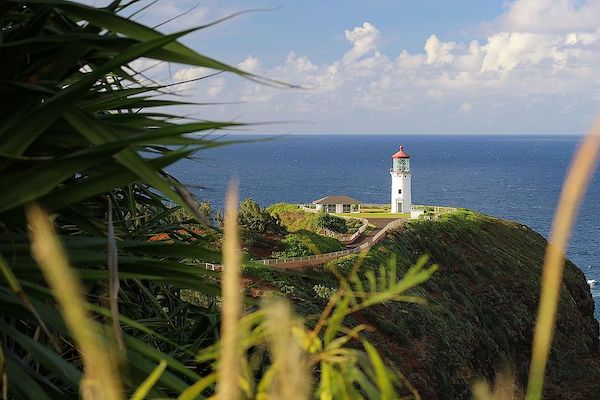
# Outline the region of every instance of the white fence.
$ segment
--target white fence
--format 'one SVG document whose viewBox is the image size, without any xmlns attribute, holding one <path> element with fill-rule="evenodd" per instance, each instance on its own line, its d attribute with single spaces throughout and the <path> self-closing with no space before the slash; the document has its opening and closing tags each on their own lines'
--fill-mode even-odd
<svg viewBox="0 0 600 400">
<path fill-rule="evenodd" d="M 338 216 L 346 219 L 359 219 L 362 223 L 361 227 L 352 235 L 346 237 L 338 235 L 334 233 L 328 233 L 327 236 L 334 237 L 343 242 L 349 244 L 355 241 L 368 227 L 368 220 L 364 218 L 359 218 L 348 216 Z M 310 208 L 305 205 L 300 204 L 299 206 L 301 210 L 312 213 L 316 213 L 318 211 L 314 208 Z"/>
<path fill-rule="evenodd" d="M 323 230 L 327 236 L 333 237 L 337 239 L 346 244 L 350 244 L 354 242 L 358 238 L 361 236 L 368 227 L 369 221 L 364 218 L 357 218 L 351 217 L 341 216 L 342 218 L 349 219 L 356 219 L 360 220 L 362 224 L 357 231 L 353 234 L 349 236 L 345 236 L 329 230 L 323 227 Z"/>
<path fill-rule="evenodd" d="M 327 260 L 339 258 L 350 254 L 357 253 L 368 249 L 378 242 L 389 231 L 398 228 L 403 224 L 404 220 L 398 219 L 389 223 L 369 241 L 352 249 L 344 250 L 316 255 L 298 257 L 294 257 L 282 259 L 269 259 L 257 260 L 258 263 L 262 263 L 264 265 L 278 265 L 318 259 L 321 260 Z"/>
</svg>

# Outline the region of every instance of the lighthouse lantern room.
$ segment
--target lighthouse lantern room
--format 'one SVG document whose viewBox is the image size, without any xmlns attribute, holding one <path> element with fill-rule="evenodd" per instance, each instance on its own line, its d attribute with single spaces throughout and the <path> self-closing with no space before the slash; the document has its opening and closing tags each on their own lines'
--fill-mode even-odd
<svg viewBox="0 0 600 400">
<path fill-rule="evenodd" d="M 411 181 L 410 156 L 404 151 L 404 147 L 401 145 L 399 151 L 392 156 L 393 165 L 390 170 L 391 178 L 391 213 L 410 213 L 411 207 Z"/>
</svg>

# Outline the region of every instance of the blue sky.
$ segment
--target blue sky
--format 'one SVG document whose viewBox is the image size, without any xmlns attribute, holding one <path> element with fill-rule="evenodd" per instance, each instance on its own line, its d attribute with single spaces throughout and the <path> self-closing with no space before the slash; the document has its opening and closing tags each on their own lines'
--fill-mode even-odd
<svg viewBox="0 0 600 400">
<path fill-rule="evenodd" d="M 292 51 L 307 55 L 315 62 L 321 63 L 333 60 L 336 55 L 344 52 L 347 47 L 344 37 L 344 30 L 361 25 L 366 21 L 373 22 L 386 38 L 381 44 L 382 51 L 396 52 L 405 49 L 412 51 L 421 50 L 425 39 L 433 33 L 446 37 L 461 38 L 480 34 L 480 22 L 492 19 L 502 12 L 504 1 L 491 0 L 487 1 L 475 0 L 449 1 L 431 0 L 385 1 L 303 1 L 269 2 L 252 1 L 238 2 L 218 2 L 214 9 L 241 10 L 260 8 L 274 10 L 266 12 L 259 12 L 242 16 L 214 30 L 210 35 L 212 43 L 206 43 L 207 51 L 235 63 L 243 53 L 249 53 L 257 56 L 266 63 L 280 63 L 287 52 Z"/>
<path fill-rule="evenodd" d="M 230 101 L 236 104 L 183 111 L 201 118 L 288 122 L 252 129 L 259 132 L 370 133 L 580 134 L 590 126 L 600 105 L 600 0 L 478 0 L 445 1 L 437 0 L 375 1 L 216 1 L 160 0 L 135 18 L 152 25 L 161 22 L 195 6 L 192 12 L 160 28 L 170 32 L 205 23 L 237 11 L 255 8 L 276 8 L 270 11 L 246 14 L 185 38 L 186 43 L 199 51 L 260 75 L 301 85 L 308 90 L 287 90 L 268 88 L 231 75 L 179 86 L 180 93 L 195 101 Z M 160 65 L 149 72 L 152 78 L 167 82 L 180 81 L 204 75 L 206 70 L 176 65 Z M 140 61 L 137 67 L 145 67 L 147 63 Z"/>
</svg>

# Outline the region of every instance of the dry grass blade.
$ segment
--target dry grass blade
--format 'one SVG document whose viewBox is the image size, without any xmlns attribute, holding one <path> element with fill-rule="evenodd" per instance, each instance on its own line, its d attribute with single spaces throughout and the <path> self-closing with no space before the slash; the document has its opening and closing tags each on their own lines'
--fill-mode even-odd
<svg viewBox="0 0 600 400">
<path fill-rule="evenodd" d="M 33 256 L 41 269 L 58 302 L 66 323 L 75 340 L 82 357 L 84 376 L 81 383 L 81 395 L 84 400 L 116 400 L 121 399 L 121 386 L 118 378 L 116 365 L 109 349 L 103 341 L 97 328 L 88 313 L 81 285 L 69 265 L 65 254 L 47 214 L 35 205 L 30 205 L 27 209 L 27 216 L 29 224 Z"/>
<path fill-rule="evenodd" d="M 496 379 L 492 389 L 486 381 L 480 381 L 474 384 L 472 388 L 474 400 L 516 400 L 522 398 L 522 393 L 517 385 L 515 377 L 511 370 L 509 368 L 502 370 L 496 375 Z"/>
<path fill-rule="evenodd" d="M 118 300 L 120 285 L 118 270 L 118 252 L 115 238 L 112 214 L 112 202 L 109 198 L 107 214 L 108 212 L 107 249 L 108 258 L 109 280 L 109 299 L 112 323 L 115 339 L 121 351 L 125 349 L 122 336 L 122 331 L 119 322 L 119 311 Z"/>
<path fill-rule="evenodd" d="M 8 398 L 8 379 L 5 366 L 4 355 L 2 348 L 2 346 L 0 346 L 0 387 L 2 395 L 2 400 L 7 400 Z M 0 345 L 2 344 L 0 341 Z"/>
<path fill-rule="evenodd" d="M 293 316 L 289 304 L 282 300 L 273 301 L 265 307 L 265 319 L 270 347 L 273 358 L 273 366 L 275 370 L 275 375 L 270 395 L 271 399 L 287 399 L 304 400 L 309 398 L 311 382 L 308 370 L 308 363 L 304 353 L 293 334 L 294 324 Z"/>
<path fill-rule="evenodd" d="M 219 381 L 217 388 L 218 398 L 224 400 L 234 400 L 239 398 L 240 363 L 239 332 L 239 321 L 241 313 L 240 276 L 241 252 L 238 223 L 238 195 L 237 184 L 232 182 L 229 187 L 226 202 L 226 207 L 224 223 L 223 254 L 223 268 L 221 288 L 222 297 L 221 326 L 221 339 L 218 371 Z"/>
<path fill-rule="evenodd" d="M 594 172 L 600 148 L 600 118 L 580 144 L 564 182 L 554 219 L 549 243 L 546 251 L 542 275 L 541 292 L 534 335 L 532 354 L 526 398 L 530 400 L 541 399 L 545 372 L 556 322 L 556 317 L 562 281 L 566 249 L 575 219 L 583 199 L 588 184 Z"/>
</svg>

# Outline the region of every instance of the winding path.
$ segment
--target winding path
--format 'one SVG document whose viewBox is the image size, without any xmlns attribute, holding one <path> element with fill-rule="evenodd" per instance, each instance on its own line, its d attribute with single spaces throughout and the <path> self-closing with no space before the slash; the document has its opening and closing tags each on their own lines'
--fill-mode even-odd
<svg viewBox="0 0 600 400">
<path fill-rule="evenodd" d="M 375 226 L 375 229 L 362 236 L 361 239 L 356 241 L 347 247 L 350 247 L 345 250 L 317 255 L 290 258 L 286 259 L 268 259 L 258 260 L 258 262 L 271 267 L 287 269 L 297 269 L 320 265 L 326 262 L 352 254 L 360 253 L 367 250 L 382 239 L 390 231 L 398 228 L 406 221 L 406 217 L 397 219 L 391 218 L 368 218 L 369 223 Z"/>
</svg>

